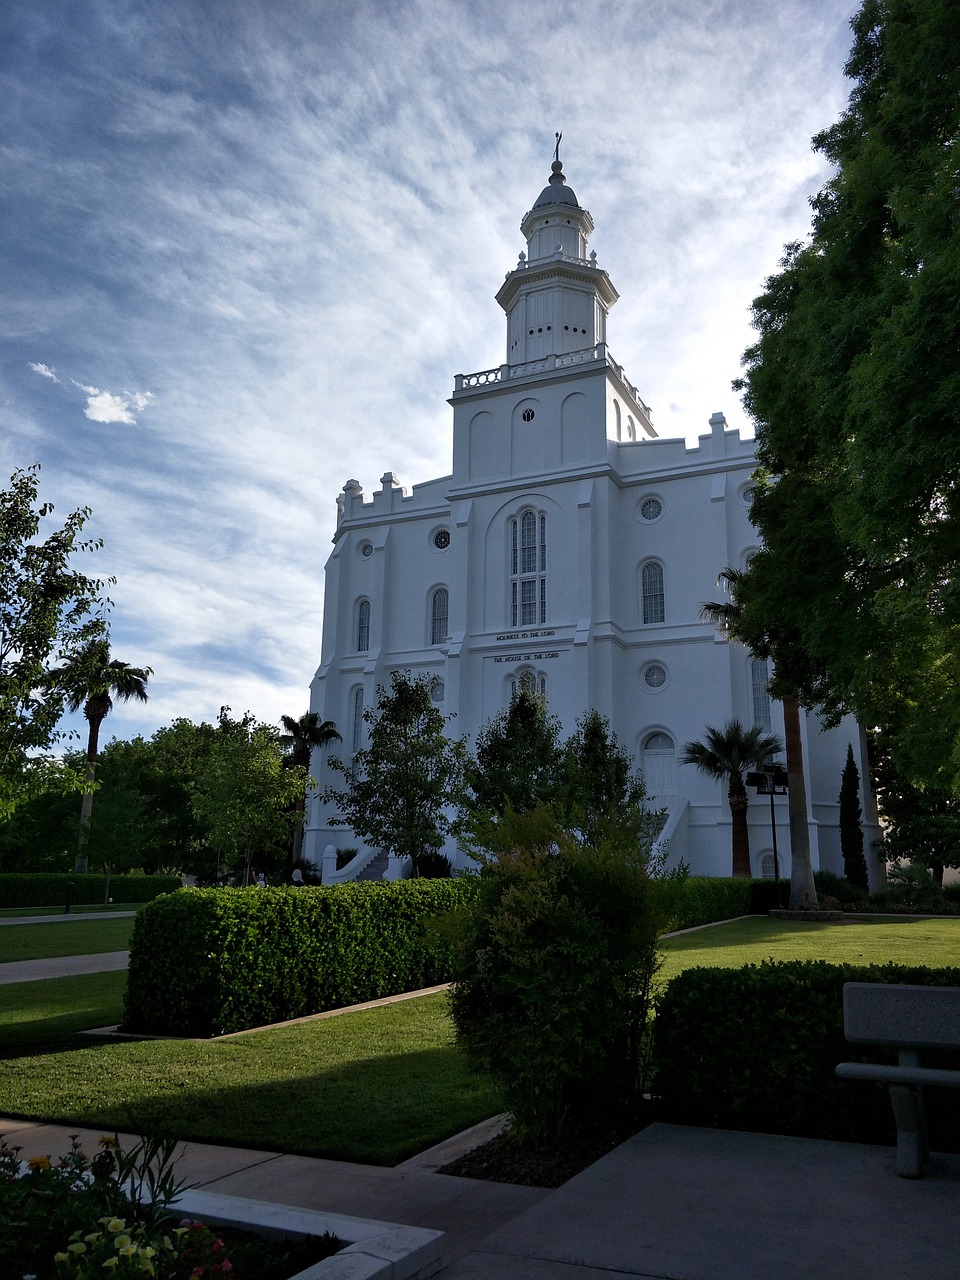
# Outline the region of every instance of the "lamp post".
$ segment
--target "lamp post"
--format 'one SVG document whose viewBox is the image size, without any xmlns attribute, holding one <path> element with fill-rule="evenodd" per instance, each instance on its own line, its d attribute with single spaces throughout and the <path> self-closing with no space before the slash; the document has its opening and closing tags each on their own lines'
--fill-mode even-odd
<svg viewBox="0 0 960 1280">
<path fill-rule="evenodd" d="M 774 879 L 778 886 L 780 882 L 774 797 L 778 795 L 787 795 L 788 776 L 784 765 L 778 761 L 771 761 L 761 770 L 748 773 L 746 777 L 746 784 L 755 787 L 758 795 L 769 795 L 774 863 Z"/>
</svg>

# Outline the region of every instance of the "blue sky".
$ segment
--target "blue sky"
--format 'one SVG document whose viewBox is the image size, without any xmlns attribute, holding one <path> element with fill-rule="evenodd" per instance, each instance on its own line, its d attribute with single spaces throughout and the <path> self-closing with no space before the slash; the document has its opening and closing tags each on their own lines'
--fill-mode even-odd
<svg viewBox="0 0 960 1280">
<path fill-rule="evenodd" d="M 7 0 L 0 15 L 0 161 L 4 175 L 0 223 L 0 485 L 16 467 L 42 463 L 41 491 L 62 516 L 80 504 L 93 508 L 89 530 L 105 542 L 87 568 L 117 578 L 111 626 L 115 656 L 154 669 L 148 706 L 116 708 L 106 736 L 149 733 L 175 716 L 212 720 L 223 703 L 270 721 L 305 710 L 319 654 L 324 564 L 331 546 L 337 493 L 352 476 L 370 493 L 388 469 L 408 485 L 450 472 L 453 375 L 496 366 L 504 358 L 505 322 L 493 296 L 524 245 L 518 223 L 547 181 L 557 129 L 567 179 L 597 224 L 590 244 L 621 294 L 609 324 L 609 348 L 651 407 L 659 434 L 695 436 L 719 408 L 733 426 L 748 427 L 732 383 L 751 335 L 748 308 L 788 242 L 807 234 L 810 198 L 828 175 L 809 140 L 842 112 L 850 88 L 843 75 L 855 5 L 844 0 L 483 0 L 79 0 Z"/>
</svg>

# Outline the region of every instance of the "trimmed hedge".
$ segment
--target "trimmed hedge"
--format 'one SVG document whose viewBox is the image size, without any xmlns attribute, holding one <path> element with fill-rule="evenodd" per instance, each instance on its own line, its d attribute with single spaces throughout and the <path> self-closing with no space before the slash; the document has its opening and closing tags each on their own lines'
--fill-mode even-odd
<svg viewBox="0 0 960 1280">
<path fill-rule="evenodd" d="M 753 914 L 766 914 L 769 910 L 778 906 L 778 887 L 773 881 L 725 877 L 688 877 L 684 882 L 674 923 L 671 929 L 683 929 Z M 785 903 L 789 895 L 789 883 L 782 880 L 779 886 L 780 899 Z"/>
<path fill-rule="evenodd" d="M 64 907 L 68 900 L 74 905 L 103 904 L 107 891 L 107 876 L 97 874 L 75 875 L 71 873 L 0 873 L 0 908 L 12 908 L 50 906 Z M 163 894 L 170 894 L 180 889 L 182 882 L 180 877 L 155 875 L 146 876 L 114 875 L 109 878 L 109 895 L 115 903 L 146 903 Z"/>
<path fill-rule="evenodd" d="M 689 969 L 672 979 L 659 999 L 654 1029 L 655 1094 L 660 1097 L 665 1121 L 826 1139 L 893 1144 L 895 1128 L 885 1085 L 868 1082 L 838 1081 L 834 1069 L 843 1060 L 896 1062 L 896 1052 L 876 1052 L 848 1044 L 843 1033 L 842 986 L 848 981 L 960 986 L 960 968 L 933 969 L 893 964 L 862 966 L 799 962 L 767 962 L 738 969 Z M 927 1097 L 931 1136 L 937 1150 L 960 1151 L 960 1108 L 955 1089 L 929 1089 Z M 960 1052 L 928 1053 L 928 1064 L 960 1066 Z"/>
<path fill-rule="evenodd" d="M 453 880 L 420 879 L 390 883 L 364 882 L 313 888 L 186 889 L 150 904 L 139 913 L 132 938 L 124 1026 L 127 1031 L 202 1037 L 238 1031 L 433 985 L 451 979 L 456 931 L 433 927 L 432 921 L 462 907 L 477 888 L 473 879 L 466 877 Z"/>
</svg>

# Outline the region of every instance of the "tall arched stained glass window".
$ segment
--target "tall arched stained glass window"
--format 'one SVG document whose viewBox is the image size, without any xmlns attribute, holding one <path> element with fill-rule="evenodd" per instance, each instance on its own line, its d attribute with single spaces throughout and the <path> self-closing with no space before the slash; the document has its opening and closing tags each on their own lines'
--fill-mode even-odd
<svg viewBox="0 0 960 1280">
<path fill-rule="evenodd" d="M 448 619 L 449 599 L 448 590 L 444 587 L 438 587 L 433 593 L 431 605 L 431 645 L 442 644 L 447 639 L 448 633 Z"/>
<path fill-rule="evenodd" d="M 753 712 L 753 720 L 754 724 L 768 731 L 772 728 L 771 707 L 771 699 L 768 690 L 768 685 L 770 677 L 767 661 L 753 658 L 750 665 Z"/>
<path fill-rule="evenodd" d="M 369 600 L 363 599 L 358 603 L 357 618 L 357 626 L 356 647 L 358 652 L 368 652 L 370 644 L 370 629 L 371 607 Z"/>
<path fill-rule="evenodd" d="M 664 582 L 663 566 L 657 561 L 650 561 L 643 565 L 641 572 L 641 615 L 643 624 L 664 623 L 665 615 Z"/>
<path fill-rule="evenodd" d="M 528 510 L 511 521 L 511 626 L 516 627 L 530 627 L 544 624 L 546 620 L 546 570 L 547 566 L 546 517 Z"/>
</svg>

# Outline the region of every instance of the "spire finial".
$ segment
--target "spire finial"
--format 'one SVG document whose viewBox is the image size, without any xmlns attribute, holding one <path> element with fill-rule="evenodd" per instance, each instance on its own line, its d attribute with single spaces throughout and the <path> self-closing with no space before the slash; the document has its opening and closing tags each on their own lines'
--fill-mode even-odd
<svg viewBox="0 0 960 1280">
<path fill-rule="evenodd" d="M 555 163 L 560 164 L 559 155 L 559 148 L 562 137 L 562 132 L 556 132 L 555 136 L 556 140 L 555 155 Z"/>
</svg>

